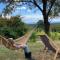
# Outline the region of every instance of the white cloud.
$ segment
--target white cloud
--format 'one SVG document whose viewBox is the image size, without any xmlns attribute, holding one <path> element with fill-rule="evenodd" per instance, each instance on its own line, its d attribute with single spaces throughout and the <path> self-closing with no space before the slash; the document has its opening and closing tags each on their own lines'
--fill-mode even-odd
<svg viewBox="0 0 60 60">
<path fill-rule="evenodd" d="M 43 19 L 42 15 L 37 15 L 39 14 L 35 15 L 34 14 L 32 15 L 26 15 L 22 16 L 25 18 L 22 19 L 35 19 L 42 20 Z"/>
<path fill-rule="evenodd" d="M 51 19 L 50 18 L 50 23 L 60 23 L 60 17 L 56 17 Z"/>
<path fill-rule="evenodd" d="M 35 23 L 39 21 L 39 20 L 43 20 L 43 19 L 42 15 L 34 14 L 30 15 L 25 15 L 20 17 L 22 17 L 22 21 L 24 21 L 26 23 Z"/>
<path fill-rule="evenodd" d="M 29 12 L 31 12 L 31 10 L 29 9 L 26 10 Z"/>
<path fill-rule="evenodd" d="M 11 16 L 7 14 L 6 17 L 8 19 L 12 18 L 11 17 Z"/>
<path fill-rule="evenodd" d="M 22 6 L 24 7 L 18 7 L 15 9 L 19 10 L 22 9 L 20 10 L 25 9 L 26 9 L 26 7 Z"/>
<path fill-rule="evenodd" d="M 5 17 L 3 13 L 2 15 L 2 18 L 5 18 L 10 19 L 11 17 L 11 16 L 7 14 Z"/>
</svg>

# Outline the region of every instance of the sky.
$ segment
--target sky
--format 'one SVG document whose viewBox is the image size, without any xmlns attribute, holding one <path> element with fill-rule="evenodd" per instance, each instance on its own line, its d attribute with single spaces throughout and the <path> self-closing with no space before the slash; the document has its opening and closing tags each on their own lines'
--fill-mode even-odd
<svg viewBox="0 0 60 60">
<path fill-rule="evenodd" d="M 0 14 L 1 14 L 6 5 L 1 3 L 0 4 Z"/>
<path fill-rule="evenodd" d="M 43 18 L 42 14 L 38 8 L 37 7 L 35 12 L 35 9 L 32 9 L 32 10 L 28 8 L 27 7 L 25 4 L 24 6 L 18 7 L 17 7 L 13 13 L 10 15 L 14 16 L 19 15 L 22 17 L 22 21 L 28 24 L 32 24 L 36 23 L 40 20 L 43 20 Z M 60 22 L 60 17 L 56 17 L 58 18 L 53 18 L 53 19 L 49 21 L 52 23 L 56 23 Z M 0 12 L 1 14 L 6 5 L 1 3 L 0 6 Z"/>
<path fill-rule="evenodd" d="M 13 16 L 20 15 L 22 18 L 23 16 L 22 21 L 28 24 L 33 24 L 37 22 L 41 19 L 42 21 L 42 15 L 40 11 L 36 8 L 36 12 L 33 8 L 32 10 L 26 7 L 28 6 L 25 5 L 21 7 L 17 7 L 13 13 L 11 15 Z M 0 7 L 0 12 L 1 14 L 6 5 L 1 3 L 0 5 L 1 9 Z M 35 11 L 35 12 L 34 13 L 34 11 Z"/>
<path fill-rule="evenodd" d="M 40 20 L 42 20 L 42 15 L 40 11 L 40 9 L 39 11 L 36 7 L 36 12 L 33 8 L 33 10 L 29 9 L 25 6 L 21 6 L 23 7 L 17 7 L 15 12 L 13 12 L 13 15 L 17 15 L 15 14 L 20 15 L 22 16 L 20 17 L 24 17 L 22 19 L 24 22 L 29 24 L 30 22 L 32 24 L 38 22 Z M 35 12 L 34 13 L 34 11 L 35 11 Z"/>
</svg>

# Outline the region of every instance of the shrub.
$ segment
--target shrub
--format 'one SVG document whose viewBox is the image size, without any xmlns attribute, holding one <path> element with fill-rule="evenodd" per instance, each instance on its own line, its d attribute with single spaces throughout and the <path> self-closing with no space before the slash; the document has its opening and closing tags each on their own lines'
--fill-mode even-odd
<svg viewBox="0 0 60 60">
<path fill-rule="evenodd" d="M 51 35 L 50 35 L 53 40 L 60 40 L 60 33 L 58 32 L 51 32 Z"/>
<path fill-rule="evenodd" d="M 30 38 L 30 42 L 36 42 L 36 34 L 37 33 L 33 32 Z"/>
<path fill-rule="evenodd" d="M 26 28 L 26 24 L 22 22 L 20 18 L 18 17 L 12 17 L 10 20 L 6 19 L 0 18 L 0 24 L 1 22 L 0 27 L 0 35 L 2 35 L 8 38 L 10 38 L 10 37 L 15 39 L 16 38 L 17 38 L 25 34 L 25 31 L 26 33 L 28 29 Z"/>
</svg>

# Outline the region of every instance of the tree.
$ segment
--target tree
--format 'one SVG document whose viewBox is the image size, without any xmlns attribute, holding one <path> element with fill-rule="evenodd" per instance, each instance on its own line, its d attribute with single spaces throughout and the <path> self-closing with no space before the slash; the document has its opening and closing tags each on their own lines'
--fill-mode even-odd
<svg viewBox="0 0 60 60">
<path fill-rule="evenodd" d="M 26 24 L 23 22 L 22 23 L 21 17 L 15 16 L 13 17 L 9 18 L 11 19 L 1 18 L 0 16 L 0 35 L 2 35 L 6 37 L 6 38 L 10 38 L 10 37 L 15 39 L 16 38 L 17 38 L 24 35 L 28 30 L 27 28 L 28 28 Z"/>
<path fill-rule="evenodd" d="M 40 31 L 44 28 L 44 25 L 43 20 L 39 20 L 37 23 L 37 29 L 35 30 Z"/>
<path fill-rule="evenodd" d="M 44 27 L 45 33 L 49 34 L 47 33 L 49 33 L 50 22 L 49 24 L 48 18 L 51 11 L 51 9 L 52 11 L 55 7 L 55 3 L 59 2 L 58 3 L 60 2 L 59 0 L 1 0 L 0 2 L 4 2 L 3 1 L 6 3 L 7 2 L 10 4 L 7 4 L 5 11 L 6 14 L 8 11 L 15 10 L 11 8 L 15 6 L 20 6 L 24 4 L 28 4 L 29 6 L 34 6 L 34 9 L 36 6 L 42 13 L 44 21 Z M 21 2 L 21 5 L 18 4 L 18 2 Z M 54 4 L 54 8 L 52 9 L 52 8 Z M 10 10 L 9 8 L 10 6 Z M 16 2 L 17 2 L 17 3 L 16 4 Z M 59 4 L 58 5 L 59 7 Z M 12 6 L 11 7 L 11 5 L 12 5 Z M 6 9 L 7 9 L 7 10 L 6 11 Z M 33 8 L 33 7 L 32 7 L 32 8 Z"/>
</svg>

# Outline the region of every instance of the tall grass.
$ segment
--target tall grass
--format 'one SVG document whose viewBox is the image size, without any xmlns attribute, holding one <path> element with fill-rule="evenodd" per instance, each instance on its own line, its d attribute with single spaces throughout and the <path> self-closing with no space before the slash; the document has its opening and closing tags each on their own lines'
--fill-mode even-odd
<svg viewBox="0 0 60 60">
<path fill-rule="evenodd" d="M 58 32 L 50 32 L 50 37 L 54 40 L 60 40 L 60 33 Z"/>
</svg>

